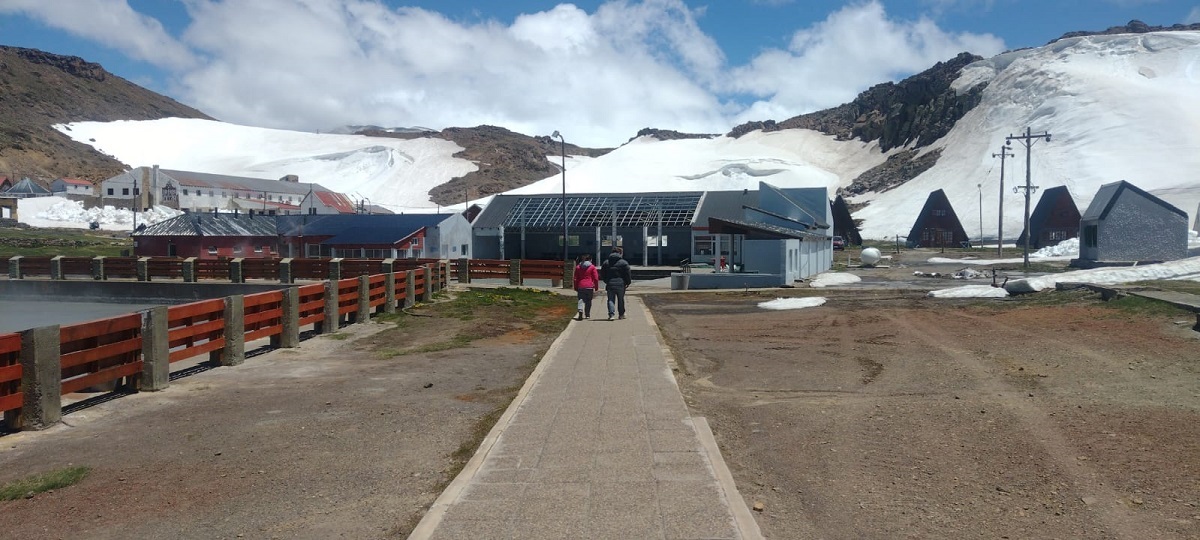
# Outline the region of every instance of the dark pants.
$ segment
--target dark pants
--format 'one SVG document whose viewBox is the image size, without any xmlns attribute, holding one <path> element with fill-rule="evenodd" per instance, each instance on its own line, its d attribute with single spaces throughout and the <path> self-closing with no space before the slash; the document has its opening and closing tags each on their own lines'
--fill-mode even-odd
<svg viewBox="0 0 1200 540">
<path fill-rule="evenodd" d="M 590 288 L 577 290 L 578 306 L 578 310 L 583 312 L 586 317 L 590 317 L 590 313 L 594 294 L 594 290 Z"/>
<path fill-rule="evenodd" d="M 625 286 L 623 282 L 618 284 L 606 284 L 608 302 L 607 303 L 608 314 L 611 318 L 615 313 L 622 317 L 625 316 Z"/>
</svg>

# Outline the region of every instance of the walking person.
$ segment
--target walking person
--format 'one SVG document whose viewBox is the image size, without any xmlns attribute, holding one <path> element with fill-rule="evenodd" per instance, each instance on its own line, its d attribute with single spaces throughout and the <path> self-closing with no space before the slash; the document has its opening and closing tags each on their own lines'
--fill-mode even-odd
<svg viewBox="0 0 1200 540">
<path fill-rule="evenodd" d="M 608 320 L 613 320 L 615 314 L 621 319 L 625 319 L 626 315 L 625 300 L 625 290 L 631 283 L 630 265 L 623 257 L 623 250 L 617 246 L 612 252 L 602 266 L 599 277 L 604 281 L 607 293 Z"/>
<path fill-rule="evenodd" d="M 590 319 L 590 312 L 595 291 L 599 288 L 599 278 L 596 266 L 592 263 L 590 254 L 583 254 L 574 272 L 574 288 L 577 293 L 578 300 L 577 305 L 578 310 L 576 320 Z"/>
</svg>

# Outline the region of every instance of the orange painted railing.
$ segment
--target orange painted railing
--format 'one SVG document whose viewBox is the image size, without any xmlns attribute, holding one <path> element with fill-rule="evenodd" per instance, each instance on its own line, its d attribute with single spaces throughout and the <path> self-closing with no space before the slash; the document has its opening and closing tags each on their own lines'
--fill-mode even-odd
<svg viewBox="0 0 1200 540">
<path fill-rule="evenodd" d="M 7 334 L 0 334 L 0 412 L 22 408 L 24 396 L 21 390 L 21 385 L 23 370 L 20 360 L 21 340 L 20 334 L 11 333 Z"/>
<path fill-rule="evenodd" d="M 224 319 L 225 301 L 223 297 L 175 306 L 168 308 L 168 332 L 169 362 L 173 363 L 222 349 L 225 345 L 225 323 Z"/>
<path fill-rule="evenodd" d="M 140 313 L 134 313 L 115 317 L 60 327 L 60 361 L 62 377 L 61 392 L 65 394 L 141 373 L 142 367 L 140 353 L 142 346 Z"/>
<path fill-rule="evenodd" d="M 357 278 L 350 278 L 337 281 L 337 313 L 339 316 L 358 312 L 358 307 L 359 284 Z"/>
<path fill-rule="evenodd" d="M 243 296 L 245 341 L 248 342 L 267 337 L 278 335 L 283 332 L 283 291 L 273 291 Z"/>
<path fill-rule="evenodd" d="M 386 291 L 386 284 L 387 276 L 384 274 L 373 275 L 368 278 L 368 303 L 372 311 L 383 305 L 387 302 Z"/>
<path fill-rule="evenodd" d="M 468 270 L 470 279 L 509 279 L 510 264 L 508 260 L 469 259 L 468 264 Z M 524 260 L 521 267 L 524 268 Z"/>
<path fill-rule="evenodd" d="M 549 279 L 554 280 L 563 278 L 564 270 L 564 264 L 560 261 L 532 260 L 522 260 L 520 270 L 522 280 L 527 279 Z"/>
<path fill-rule="evenodd" d="M 325 287 L 324 283 L 317 283 L 298 287 L 299 326 L 302 327 L 312 324 L 324 323 L 324 317 Z"/>
</svg>

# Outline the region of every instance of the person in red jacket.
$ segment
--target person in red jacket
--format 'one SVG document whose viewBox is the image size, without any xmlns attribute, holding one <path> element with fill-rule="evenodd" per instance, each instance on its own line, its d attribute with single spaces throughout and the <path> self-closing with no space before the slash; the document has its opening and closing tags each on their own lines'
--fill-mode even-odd
<svg viewBox="0 0 1200 540">
<path fill-rule="evenodd" d="M 597 268 L 592 262 L 590 254 L 583 254 L 574 272 L 574 288 L 577 293 L 578 302 L 577 306 L 578 310 L 576 320 L 590 319 L 590 314 L 594 293 L 598 289 L 599 279 Z"/>
</svg>

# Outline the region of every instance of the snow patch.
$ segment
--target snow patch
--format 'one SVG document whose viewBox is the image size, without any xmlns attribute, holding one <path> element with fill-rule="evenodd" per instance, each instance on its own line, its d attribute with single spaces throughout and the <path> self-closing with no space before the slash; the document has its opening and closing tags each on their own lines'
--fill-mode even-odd
<svg viewBox="0 0 1200 540">
<path fill-rule="evenodd" d="M 18 214 L 20 222 L 36 227 L 71 228 L 86 229 L 95 221 L 102 230 L 125 230 L 133 232 L 135 213 L 127 209 L 118 209 L 111 206 L 84 208 L 82 202 L 55 196 L 22 199 L 18 201 Z M 155 206 L 151 210 L 136 213 L 137 225 L 151 225 L 182 214 L 180 211 L 162 206 Z"/>
<path fill-rule="evenodd" d="M 843 285 L 861 282 L 861 278 L 856 275 L 848 273 L 828 272 L 817 275 L 815 279 L 810 282 L 810 287 L 815 288 L 820 288 Z"/>
<path fill-rule="evenodd" d="M 785 310 L 800 309 L 820 306 L 826 303 L 826 298 L 822 297 L 808 297 L 804 298 L 778 298 L 774 300 L 758 303 L 759 308 L 771 310 Z"/>
<path fill-rule="evenodd" d="M 1061 282 L 1074 282 L 1110 285 L 1150 280 L 1195 279 L 1200 276 L 1200 256 L 1156 264 L 1125 267 L 1109 267 L 1080 270 L 1010 281 L 1005 286 L 1009 293 L 1031 293 L 1054 287 Z"/>
<path fill-rule="evenodd" d="M 927 296 L 933 298 L 1003 298 L 1010 295 L 1004 288 L 994 287 L 987 285 L 968 285 L 959 287 L 930 291 Z"/>
</svg>

